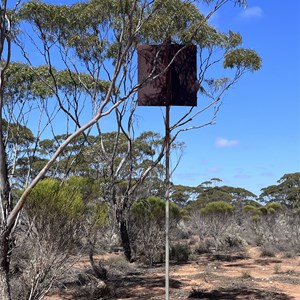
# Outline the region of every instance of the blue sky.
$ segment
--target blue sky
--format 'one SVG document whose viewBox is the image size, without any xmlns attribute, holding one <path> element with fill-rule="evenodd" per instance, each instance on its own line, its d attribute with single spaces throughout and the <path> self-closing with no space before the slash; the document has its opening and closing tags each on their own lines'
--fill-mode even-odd
<svg viewBox="0 0 300 300">
<path fill-rule="evenodd" d="M 185 142 L 186 146 L 181 163 L 172 175 L 172 181 L 177 184 L 195 186 L 206 180 L 216 177 L 223 180 L 222 184 L 246 188 L 259 196 L 261 188 L 277 183 L 278 179 L 285 174 L 300 171 L 300 94 L 299 90 L 300 82 L 300 49 L 299 45 L 300 35 L 300 1 L 261 1 L 249 0 L 247 10 L 229 5 L 213 17 L 212 24 L 217 28 L 225 31 L 230 29 L 243 35 L 243 46 L 257 51 L 262 58 L 262 69 L 258 72 L 246 74 L 226 95 L 215 125 L 198 130 L 184 133 L 178 139 Z M 155 108 L 148 107 L 139 109 L 140 124 L 156 128 L 154 120 L 160 112 Z M 162 122 L 159 117 L 157 122 Z M 199 97 L 198 103 L 202 101 Z"/>
</svg>

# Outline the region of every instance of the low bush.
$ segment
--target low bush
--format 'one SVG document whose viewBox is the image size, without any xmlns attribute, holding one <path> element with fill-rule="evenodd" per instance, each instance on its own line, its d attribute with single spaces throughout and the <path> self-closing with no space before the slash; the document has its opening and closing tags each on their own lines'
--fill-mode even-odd
<svg viewBox="0 0 300 300">
<path fill-rule="evenodd" d="M 276 248 L 272 245 L 270 244 L 266 244 L 268 245 L 264 245 L 261 247 L 261 251 L 260 256 L 263 257 L 275 257 L 277 252 Z"/>
<path fill-rule="evenodd" d="M 176 260 L 178 262 L 186 262 L 189 260 L 189 256 L 191 252 L 189 246 L 186 244 L 178 243 L 174 245 L 173 245 L 170 253 L 170 257 L 172 260 Z"/>
<path fill-rule="evenodd" d="M 204 242 L 200 242 L 195 250 L 196 253 L 202 255 L 200 254 L 204 254 L 211 253 L 210 245 L 209 244 Z"/>
<path fill-rule="evenodd" d="M 228 248 L 244 248 L 247 244 L 247 242 L 239 236 L 237 235 L 228 234 L 224 236 L 224 237 L 221 241 L 221 243 L 225 249 Z"/>
<path fill-rule="evenodd" d="M 283 255 L 284 258 L 295 258 L 296 254 L 294 251 L 286 251 L 288 252 L 284 252 Z"/>
<path fill-rule="evenodd" d="M 243 271 L 241 275 L 241 278 L 244 279 L 251 279 L 252 277 L 249 271 Z"/>
<path fill-rule="evenodd" d="M 130 264 L 126 259 L 124 255 L 115 255 L 117 256 L 112 256 L 108 259 L 107 260 L 105 264 L 109 269 L 110 271 L 120 273 L 124 273 L 131 269 L 131 265 Z"/>
</svg>

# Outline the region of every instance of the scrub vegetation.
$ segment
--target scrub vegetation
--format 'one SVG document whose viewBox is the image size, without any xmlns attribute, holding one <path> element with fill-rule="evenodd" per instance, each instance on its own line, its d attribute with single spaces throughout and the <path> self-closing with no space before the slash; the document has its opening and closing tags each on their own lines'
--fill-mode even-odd
<svg viewBox="0 0 300 300">
<path fill-rule="evenodd" d="M 243 48 L 241 35 L 232 31 L 222 32 L 210 25 L 210 18 L 224 7 L 233 3 L 228 0 L 207 1 L 171 0 L 155 1 L 133 0 L 96 0 L 60 5 L 37 1 L 17 1 L 13 3 L 2 0 L 0 24 L 0 300 L 43 299 L 56 291 L 71 290 L 73 299 L 113 299 L 113 290 L 126 283 L 126 275 L 147 287 L 148 280 L 138 274 L 142 266 L 148 270 L 164 262 L 165 163 L 166 141 L 158 132 L 138 132 L 137 93 L 143 85 L 165 73 L 157 74 L 155 62 L 144 82 L 136 82 L 137 72 L 136 51 L 139 44 L 193 44 L 198 48 L 197 91 L 205 100 L 197 107 L 184 108 L 182 117 L 170 124 L 171 144 L 171 155 L 181 157 L 184 145 L 179 136 L 188 130 L 199 129 L 214 123 L 225 94 L 243 75 L 261 69 L 261 58 L 254 50 Z M 170 196 L 170 251 L 172 262 L 180 264 L 196 261 L 203 255 L 217 261 L 231 258 L 233 252 L 238 257 L 247 258 L 247 245 L 260 245 L 264 257 L 276 256 L 278 251 L 297 258 L 300 250 L 300 228 L 299 173 L 283 175 L 278 184 L 264 189 L 259 197 L 242 188 L 223 186 L 219 178 L 191 187 L 172 184 Z M 119 256 L 104 257 L 108 252 L 121 252 Z M 206 292 L 194 289 L 190 297 Z M 171 286 L 180 287 L 180 280 L 174 280 Z M 204 5 L 208 5 L 205 15 L 200 8 Z M 277 268 L 276 276 L 281 275 L 283 268 Z M 238 5 L 246 5 L 245 1 L 233 1 Z M 83 269 L 81 263 L 89 263 Z M 250 279 L 250 274 L 241 278 Z"/>
</svg>

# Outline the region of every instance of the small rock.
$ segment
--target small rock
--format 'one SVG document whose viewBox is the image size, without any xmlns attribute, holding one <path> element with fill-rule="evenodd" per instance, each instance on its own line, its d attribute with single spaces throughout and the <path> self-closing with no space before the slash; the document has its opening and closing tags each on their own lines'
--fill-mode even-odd
<svg viewBox="0 0 300 300">
<path fill-rule="evenodd" d="M 97 284 L 97 288 L 101 289 L 105 289 L 106 287 L 106 283 L 104 281 L 100 280 L 98 280 Z"/>
</svg>

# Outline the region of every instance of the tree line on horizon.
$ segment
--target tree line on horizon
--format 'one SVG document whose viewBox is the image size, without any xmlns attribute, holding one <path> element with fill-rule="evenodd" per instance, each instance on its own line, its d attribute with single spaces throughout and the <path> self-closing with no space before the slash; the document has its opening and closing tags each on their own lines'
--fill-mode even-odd
<svg viewBox="0 0 300 300">
<path fill-rule="evenodd" d="M 118 166 L 119 161 L 126 155 L 126 136 L 116 132 L 110 132 L 97 136 L 90 135 L 86 137 L 83 135 L 72 141 L 60 155 L 55 163 L 48 171 L 44 178 L 54 178 L 64 181 L 69 177 L 75 176 L 89 178 L 90 181 L 98 181 L 99 186 L 106 186 L 111 179 L 109 175 L 109 169 Z M 260 195 L 256 195 L 246 189 L 239 187 L 224 186 L 221 179 L 215 178 L 205 181 L 194 187 L 171 183 L 171 200 L 180 207 L 198 204 L 202 206 L 209 202 L 221 200 L 239 206 L 243 206 L 257 202 L 257 206 L 275 201 L 289 208 L 295 209 L 300 208 L 299 196 L 300 172 L 285 174 L 278 180 L 277 184 L 262 188 Z M 8 172 L 13 173 L 15 190 L 21 189 L 40 172 L 46 162 L 61 142 L 66 138 L 66 134 L 56 136 L 52 139 L 39 140 L 38 146 L 32 143 L 35 139 L 34 134 L 28 127 L 12 123 L 8 124 L 3 118 L 5 139 L 8 149 L 12 149 L 18 144 L 19 159 L 15 160 L 8 160 Z M 155 160 L 164 142 L 164 138 L 158 133 L 147 131 L 136 137 L 132 146 L 133 151 L 130 159 L 115 184 L 125 186 L 130 181 L 138 181 L 140 176 Z M 144 194 L 148 196 L 156 196 L 164 198 L 164 181 L 165 173 L 163 161 L 154 167 L 148 179 L 147 190 Z M 172 144 L 172 151 L 182 151 L 184 144 L 179 142 Z M 114 152 L 113 157 L 108 160 L 107 155 Z"/>
<path fill-rule="evenodd" d="M 119 162 L 126 154 L 126 136 L 116 132 L 110 132 L 97 136 L 90 135 L 86 137 L 83 135 L 71 142 L 68 146 L 59 156 L 57 160 L 45 176 L 65 180 L 71 176 L 82 176 L 94 180 L 99 180 L 104 186 L 109 180 L 109 169 L 114 167 L 111 163 L 117 166 Z M 271 202 L 278 202 L 289 208 L 299 208 L 299 172 L 285 174 L 278 180 L 277 184 L 262 188 L 259 196 L 241 187 L 222 186 L 222 180 L 218 178 L 212 178 L 194 187 L 172 183 L 172 192 L 171 197 L 173 202 L 180 207 L 184 207 L 191 202 L 195 201 L 202 205 L 208 202 L 222 200 L 237 205 L 244 205 L 255 201 L 259 204 L 265 204 Z M 32 143 L 35 139 L 34 134 L 28 127 L 12 123 L 8 124 L 4 118 L 3 120 L 7 149 L 12 149 L 18 144 L 19 159 L 15 160 L 9 160 L 8 169 L 13 174 L 15 187 L 22 188 L 39 173 L 52 154 L 62 141 L 66 138 L 66 134 L 56 136 L 52 139 L 39 140 L 38 146 Z M 138 181 L 140 176 L 155 160 L 164 142 L 164 138 L 158 133 L 147 131 L 136 137 L 132 146 L 133 150 L 131 160 L 127 162 L 127 167 L 119 176 L 118 183 L 131 181 Z M 148 187 L 149 196 L 158 196 L 164 199 L 164 182 L 165 172 L 163 162 L 154 167 L 149 178 L 152 188 Z M 172 144 L 172 151 L 182 152 L 184 144 L 179 142 Z M 114 157 L 108 160 L 107 153 L 112 154 L 115 150 Z"/>
</svg>

